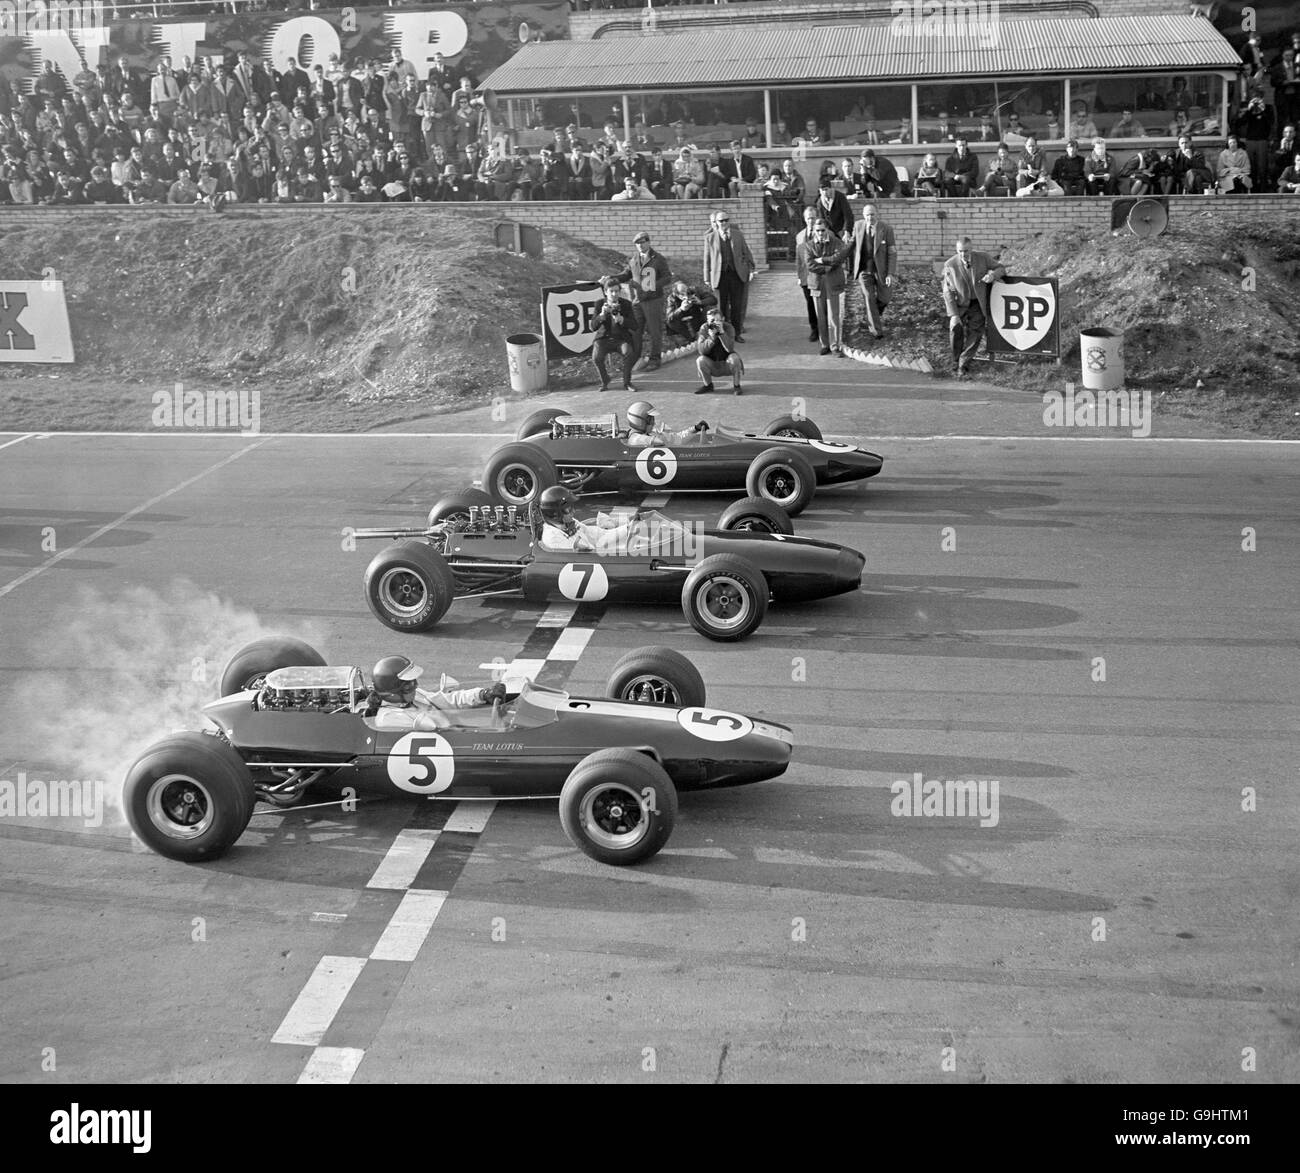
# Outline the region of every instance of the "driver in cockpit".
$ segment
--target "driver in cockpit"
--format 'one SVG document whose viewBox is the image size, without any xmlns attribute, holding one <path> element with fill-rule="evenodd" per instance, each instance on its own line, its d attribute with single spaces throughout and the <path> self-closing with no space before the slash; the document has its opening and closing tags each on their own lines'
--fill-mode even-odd
<svg viewBox="0 0 1300 1173">
<path fill-rule="evenodd" d="M 611 552 L 624 549 L 635 531 L 636 514 L 630 521 L 621 523 L 611 515 L 598 514 L 595 523 L 578 522 L 574 512 L 577 498 L 571 490 L 562 486 L 552 486 L 543 491 L 538 502 L 543 524 L 540 542 L 545 549 Z"/>
<path fill-rule="evenodd" d="M 445 727 L 449 721 L 439 715 L 440 711 L 484 706 L 506 697 L 506 686 L 499 681 L 486 687 L 431 692 L 418 688 L 417 681 L 424 671 L 405 656 L 396 655 L 383 658 L 375 665 L 372 674 L 372 686 L 364 716 L 373 718 L 375 728 L 389 730 L 428 730 Z"/>
<path fill-rule="evenodd" d="M 704 442 L 709 429 L 708 421 L 700 420 L 693 427 L 674 432 L 665 430 L 661 421 L 654 415 L 655 409 L 649 402 L 639 401 L 629 406 L 626 417 L 629 428 L 627 439 L 628 446 L 672 446 Z"/>
</svg>

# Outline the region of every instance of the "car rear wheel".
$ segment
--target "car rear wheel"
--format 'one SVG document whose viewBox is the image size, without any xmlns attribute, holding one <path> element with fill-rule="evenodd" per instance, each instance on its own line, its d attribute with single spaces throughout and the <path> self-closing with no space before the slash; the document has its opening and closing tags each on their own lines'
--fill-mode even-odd
<svg viewBox="0 0 1300 1173">
<path fill-rule="evenodd" d="M 746 491 L 749 496 L 761 497 L 780 507 L 791 517 L 798 516 L 811 501 L 816 488 L 816 477 L 812 465 L 803 454 L 789 447 L 776 447 L 762 453 L 750 464 L 746 478 Z"/>
<path fill-rule="evenodd" d="M 549 434 L 552 422 L 557 418 L 566 417 L 571 413 L 563 409 L 549 408 L 537 410 L 527 415 L 516 432 L 516 440 L 521 441 L 538 434 Z"/>
<path fill-rule="evenodd" d="M 266 637 L 252 642 L 239 649 L 226 664 L 220 679 L 220 695 L 226 697 L 249 689 L 260 688 L 267 674 L 280 668 L 302 666 L 323 666 L 327 663 L 318 651 L 303 641 L 289 637 Z"/>
<path fill-rule="evenodd" d="M 706 687 L 698 668 L 686 657 L 673 649 L 662 646 L 651 646 L 632 650 L 617 662 L 607 682 L 606 696 L 620 701 L 664 705 L 681 708 L 703 706 L 706 702 Z"/>
<path fill-rule="evenodd" d="M 789 516 L 784 510 L 766 498 L 758 497 L 746 497 L 728 506 L 719 517 L 716 528 L 725 531 L 749 531 L 793 535 L 795 531 Z"/>
<path fill-rule="evenodd" d="M 769 592 L 767 581 L 762 572 L 747 560 L 733 555 L 717 554 L 704 558 L 688 575 L 682 591 L 682 607 L 686 616 L 696 630 L 710 639 L 727 642 L 743 639 L 758 628 L 766 614 Z"/>
<path fill-rule="evenodd" d="M 537 498 L 544 489 L 559 484 L 559 475 L 554 462 L 548 453 L 531 443 L 516 442 L 504 445 L 489 457 L 484 474 L 484 487 L 496 503 L 524 507 Z"/>
<path fill-rule="evenodd" d="M 419 541 L 404 541 L 389 547 L 376 556 L 367 568 L 364 582 L 367 601 L 372 611 L 380 621 L 394 630 L 406 632 L 424 631 L 433 628 L 447 611 L 454 597 L 455 585 L 452 573 L 443 557 L 426 543 Z"/>
<path fill-rule="evenodd" d="M 597 751 L 582 759 L 570 774 L 560 794 L 559 811 L 562 826 L 569 840 L 587 855 L 603 863 L 620 866 L 642 862 L 660 851 L 672 833 L 677 811 L 677 794 L 671 779 L 661 765 L 646 754 L 630 749 L 616 748 Z"/>
<path fill-rule="evenodd" d="M 819 441 L 825 439 L 819 427 L 809 419 L 787 415 L 778 418 L 767 424 L 762 434 L 771 437 L 784 437 L 801 438 Z"/>
<path fill-rule="evenodd" d="M 428 513 L 427 525 L 432 526 L 440 522 L 454 520 L 468 521 L 470 507 L 490 507 L 496 505 L 490 494 L 478 489 L 470 488 L 461 492 L 439 499 Z"/>
<path fill-rule="evenodd" d="M 256 800 L 250 772 L 235 750 L 219 738 L 198 732 L 183 732 L 170 736 L 147 749 L 128 770 L 122 795 L 128 821 L 135 834 L 152 850 L 169 858 L 189 862 L 219 858 L 240 837 L 249 822 Z"/>
</svg>

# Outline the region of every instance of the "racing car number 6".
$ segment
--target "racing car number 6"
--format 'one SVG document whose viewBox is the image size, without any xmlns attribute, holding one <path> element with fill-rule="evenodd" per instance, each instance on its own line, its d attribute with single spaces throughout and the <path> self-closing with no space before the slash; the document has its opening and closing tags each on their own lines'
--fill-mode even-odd
<svg viewBox="0 0 1300 1173">
<path fill-rule="evenodd" d="M 439 793 L 449 788 L 453 779 L 455 766 L 452 746 L 440 735 L 432 732 L 417 731 L 405 734 L 395 743 L 388 756 L 387 769 L 390 780 L 399 788 L 410 793 L 425 795 Z"/>
<path fill-rule="evenodd" d="M 636 468 L 638 476 L 644 483 L 653 486 L 664 486 L 674 479 L 677 467 L 676 455 L 670 450 L 660 447 L 646 449 L 636 457 Z"/>
</svg>

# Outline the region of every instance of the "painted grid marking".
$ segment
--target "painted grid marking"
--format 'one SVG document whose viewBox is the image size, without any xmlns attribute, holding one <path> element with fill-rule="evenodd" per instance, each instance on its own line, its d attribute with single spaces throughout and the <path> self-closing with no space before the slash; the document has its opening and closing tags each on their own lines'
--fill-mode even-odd
<svg viewBox="0 0 1300 1173">
<path fill-rule="evenodd" d="M 345 1084 L 350 1083 L 364 1055 L 364 1051 L 357 1048 L 318 1047 L 313 1053 L 297 1082 L 301 1084 Z"/>
<path fill-rule="evenodd" d="M 400 831 L 366 887 L 393 890 L 403 890 L 409 888 L 436 842 L 441 831 L 435 830 L 406 828 Z"/>
<path fill-rule="evenodd" d="M 441 828 L 410 826 L 400 831 L 373 874 L 366 889 L 404 893 L 366 956 L 327 956 L 321 961 L 271 1041 L 312 1046 L 298 1083 L 350 1083 L 367 1053 L 364 1047 L 321 1046 L 322 1040 L 330 1029 L 356 1030 L 374 1010 L 355 1001 L 350 1014 L 347 1001 L 368 961 L 413 965 L 468 856 L 462 835 L 481 835 L 497 803 L 491 800 L 458 802 Z M 545 672 L 554 684 L 564 683 L 592 635 L 604 608 L 557 602 L 543 614 L 510 667 L 511 674 L 534 678 Z M 410 887 L 426 872 L 444 886 Z M 412 818 L 417 823 L 426 819 L 429 802 L 415 808 Z M 350 948 L 364 949 L 353 936 Z"/>
<path fill-rule="evenodd" d="M 370 960 L 413 962 L 424 942 L 449 893 L 445 891 L 429 891 L 409 889 L 370 954 Z"/>
<path fill-rule="evenodd" d="M 352 957 L 337 957 L 328 955 L 323 957 L 272 1038 L 272 1042 L 317 1046 L 322 1038 L 365 964 L 365 959 Z"/>
</svg>

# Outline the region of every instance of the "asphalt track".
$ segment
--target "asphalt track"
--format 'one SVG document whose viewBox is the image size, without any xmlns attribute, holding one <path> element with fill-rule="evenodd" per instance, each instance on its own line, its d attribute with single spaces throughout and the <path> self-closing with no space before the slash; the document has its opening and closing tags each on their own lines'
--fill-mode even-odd
<svg viewBox="0 0 1300 1173">
<path fill-rule="evenodd" d="M 643 868 L 606 869 L 567 844 L 552 802 L 482 806 L 393 801 L 260 814 L 224 860 L 190 868 L 139 850 L 122 826 L 37 817 L 0 819 L 0 1081 L 594 1080 L 609 1081 L 1293 1081 L 1300 1077 L 1300 996 L 1295 965 L 1297 584 L 1300 506 L 1293 445 L 1047 437 L 881 440 L 885 472 L 868 485 L 820 495 L 796 526 L 868 553 L 862 592 L 799 608 L 775 608 L 753 639 L 732 648 L 695 637 L 674 608 L 622 608 L 585 616 L 494 599 L 456 604 L 435 635 L 399 638 L 369 617 L 359 586 L 372 547 L 344 550 L 343 526 L 413 523 L 445 488 L 467 482 L 510 421 L 480 428 L 442 419 L 445 436 L 0 436 L 0 777 L 105 777 L 122 753 L 181 724 L 234 642 L 285 628 L 311 636 L 333 661 L 366 664 L 392 650 L 465 679 L 492 657 L 540 656 L 549 680 L 593 691 L 628 647 L 664 642 L 691 655 L 709 683 L 711 703 L 788 721 L 798 743 L 787 775 L 755 786 L 686 797 L 669 847 Z M 891 815 L 891 782 L 923 778 L 998 780 L 1000 821 Z M 677 494 L 667 513 L 711 519 L 726 500 Z M 779 397 L 740 400 L 751 424 L 781 412 Z"/>
</svg>

